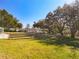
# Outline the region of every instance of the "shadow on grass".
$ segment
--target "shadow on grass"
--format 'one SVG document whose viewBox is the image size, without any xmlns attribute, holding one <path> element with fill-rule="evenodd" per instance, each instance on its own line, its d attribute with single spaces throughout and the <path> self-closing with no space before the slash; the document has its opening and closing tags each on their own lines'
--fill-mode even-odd
<svg viewBox="0 0 79 59">
<path fill-rule="evenodd" d="M 47 38 L 48 39 L 42 39 L 38 41 L 41 43 L 43 43 L 49 45 L 59 45 L 64 46 L 62 45 L 72 46 L 74 48 L 79 48 L 79 39 L 73 39 L 69 37 L 65 37 L 62 39 L 55 38 L 51 39 Z"/>
<path fill-rule="evenodd" d="M 22 37 L 18 38 L 10 38 L 6 40 L 13 40 L 11 39 L 16 40 L 24 40 L 31 39 L 31 37 Z"/>
</svg>

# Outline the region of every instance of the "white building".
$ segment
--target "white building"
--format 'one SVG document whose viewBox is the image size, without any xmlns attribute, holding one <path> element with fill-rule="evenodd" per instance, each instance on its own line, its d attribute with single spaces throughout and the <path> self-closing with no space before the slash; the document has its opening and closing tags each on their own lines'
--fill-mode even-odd
<svg viewBox="0 0 79 59">
<path fill-rule="evenodd" d="M 28 33 L 43 33 L 42 29 L 38 28 L 30 28 L 26 30 Z"/>
</svg>

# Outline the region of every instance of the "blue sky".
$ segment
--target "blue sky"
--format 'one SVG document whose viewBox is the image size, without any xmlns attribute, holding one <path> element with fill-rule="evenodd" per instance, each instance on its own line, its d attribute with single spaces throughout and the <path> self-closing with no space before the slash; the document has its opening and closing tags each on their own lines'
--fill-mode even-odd
<svg viewBox="0 0 79 59">
<path fill-rule="evenodd" d="M 28 24 L 32 25 L 34 21 L 37 21 L 41 19 L 45 18 L 46 14 L 51 11 L 55 10 L 58 6 L 61 6 L 65 3 L 70 3 L 74 0 L 0 0 L 0 9 L 5 9 L 10 13 L 16 17 L 19 21 L 23 23 L 23 24 L 25 27 L 27 23 Z"/>
</svg>

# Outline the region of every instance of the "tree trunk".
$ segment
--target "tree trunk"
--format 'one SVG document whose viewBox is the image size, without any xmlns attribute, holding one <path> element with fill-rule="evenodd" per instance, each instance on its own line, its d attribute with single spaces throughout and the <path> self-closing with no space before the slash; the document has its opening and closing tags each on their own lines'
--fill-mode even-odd
<svg viewBox="0 0 79 59">
<path fill-rule="evenodd" d="M 63 35 L 62 31 L 61 33 L 60 33 L 62 37 Z"/>
<path fill-rule="evenodd" d="M 74 39 L 75 37 L 75 35 L 77 31 L 76 26 L 72 26 L 70 29 L 71 33 L 71 38 Z"/>
<path fill-rule="evenodd" d="M 77 30 L 73 29 L 72 31 L 71 29 L 71 38 L 75 39 L 73 38 L 75 38 L 75 33 L 76 35 Z"/>
<path fill-rule="evenodd" d="M 63 32 L 60 32 L 61 36 L 61 40 L 62 38 L 63 40 L 64 36 Z"/>
<path fill-rule="evenodd" d="M 49 28 L 48 31 L 49 34 L 51 34 L 51 28 Z"/>
<path fill-rule="evenodd" d="M 51 30 L 49 30 L 48 33 L 51 34 Z"/>
<path fill-rule="evenodd" d="M 71 33 L 71 38 L 75 39 L 73 38 L 75 38 L 75 33 Z"/>
</svg>

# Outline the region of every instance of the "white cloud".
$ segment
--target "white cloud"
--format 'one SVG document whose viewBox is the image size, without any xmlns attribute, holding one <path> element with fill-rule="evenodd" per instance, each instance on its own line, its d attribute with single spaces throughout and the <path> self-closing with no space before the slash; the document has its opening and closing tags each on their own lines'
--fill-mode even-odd
<svg viewBox="0 0 79 59">
<path fill-rule="evenodd" d="M 71 3 L 76 0 L 62 0 L 66 3 Z"/>
</svg>

